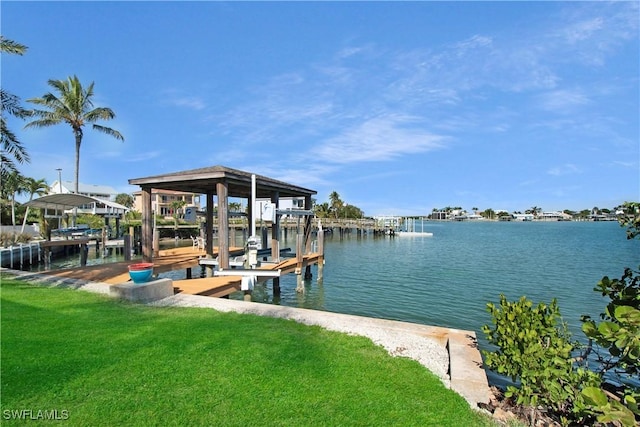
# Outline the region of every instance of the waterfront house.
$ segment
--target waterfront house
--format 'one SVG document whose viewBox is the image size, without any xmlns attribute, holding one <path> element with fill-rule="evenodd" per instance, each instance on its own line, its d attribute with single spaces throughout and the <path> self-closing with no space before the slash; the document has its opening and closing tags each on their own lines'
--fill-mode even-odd
<svg viewBox="0 0 640 427">
<path fill-rule="evenodd" d="M 515 221 L 533 221 L 535 215 L 526 213 L 524 214 L 517 213 L 512 215 Z"/>
<path fill-rule="evenodd" d="M 254 208 L 257 213 L 257 217 L 268 222 L 273 219 L 275 205 L 271 201 L 270 199 L 256 199 Z M 278 211 L 293 210 L 303 210 L 304 208 L 305 201 L 303 197 L 289 197 L 287 198 L 279 198 L 278 203 Z M 286 219 L 288 215 L 283 215 L 282 218 Z"/>
<path fill-rule="evenodd" d="M 201 209 L 200 194 L 189 192 L 178 191 L 158 189 L 153 189 L 151 196 L 151 208 L 153 212 L 160 216 L 172 218 L 174 209 L 171 203 L 181 201 L 185 203 L 185 208 L 190 207 L 195 208 L 196 212 Z M 134 200 L 134 209 L 139 212 L 142 212 L 142 191 L 133 192 Z"/>
<path fill-rule="evenodd" d="M 543 212 L 537 216 L 537 220 L 544 221 L 569 221 L 573 219 L 572 216 L 563 212 L 555 211 L 549 211 Z"/>
</svg>

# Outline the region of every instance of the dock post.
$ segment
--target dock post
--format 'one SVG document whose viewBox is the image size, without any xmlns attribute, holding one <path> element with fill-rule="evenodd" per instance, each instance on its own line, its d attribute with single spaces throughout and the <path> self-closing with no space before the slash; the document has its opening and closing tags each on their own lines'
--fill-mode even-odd
<svg viewBox="0 0 640 427">
<path fill-rule="evenodd" d="M 251 298 L 252 294 L 251 291 L 244 291 L 244 298 L 243 296 L 244 301 L 251 302 Z"/>
<path fill-rule="evenodd" d="M 124 234 L 123 238 L 124 246 L 124 260 L 126 261 L 130 261 L 131 259 L 131 235 L 129 234 Z"/>
<path fill-rule="evenodd" d="M 280 284 L 280 278 L 278 277 L 274 277 L 273 280 L 273 295 L 278 297 L 281 295 Z"/>
<path fill-rule="evenodd" d="M 85 267 L 87 264 L 88 251 L 88 247 L 87 244 L 81 244 L 80 247 L 80 263 L 81 267 Z"/>
<path fill-rule="evenodd" d="M 268 248 L 268 231 L 267 227 L 263 226 L 261 230 L 261 244 L 262 244 L 261 248 L 264 249 Z"/>
<path fill-rule="evenodd" d="M 304 293 L 304 287 L 302 277 L 302 272 L 304 257 L 303 251 L 304 241 L 304 234 L 297 234 L 296 255 L 296 267 L 295 272 L 297 281 L 296 292 L 300 293 Z"/>
<path fill-rule="evenodd" d="M 317 250 L 319 254 L 317 263 L 318 269 L 318 283 L 322 283 L 323 279 L 324 255 L 324 231 L 320 226 L 317 235 L 318 246 Z"/>
</svg>

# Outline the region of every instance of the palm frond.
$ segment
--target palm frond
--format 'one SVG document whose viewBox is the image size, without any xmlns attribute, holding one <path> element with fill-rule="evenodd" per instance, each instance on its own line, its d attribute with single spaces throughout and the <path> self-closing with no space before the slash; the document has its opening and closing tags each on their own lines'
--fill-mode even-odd
<svg viewBox="0 0 640 427">
<path fill-rule="evenodd" d="M 30 116 L 30 111 L 25 109 L 21 106 L 19 97 L 8 92 L 0 88 L 0 107 L 2 112 L 6 112 L 11 115 L 18 118 L 24 118 Z"/>
<path fill-rule="evenodd" d="M 94 122 L 98 120 L 110 120 L 115 118 L 115 113 L 109 108 L 103 107 L 99 107 L 90 111 L 85 114 L 85 120 L 90 123 Z"/>
<path fill-rule="evenodd" d="M 12 40 L 8 39 L 3 36 L 0 36 L 0 52 L 3 52 L 12 54 L 23 55 L 28 48 L 27 46 L 23 45 Z"/>
<path fill-rule="evenodd" d="M 102 126 L 97 124 L 93 124 L 93 129 L 114 137 L 119 140 L 124 141 L 124 138 L 122 134 L 116 130 L 113 129 L 108 127 Z"/>
<path fill-rule="evenodd" d="M 13 132 L 9 130 L 6 121 L 4 117 L 0 117 L 0 145 L 2 149 L 3 156 L 5 156 L 5 153 L 11 155 L 15 160 L 17 162 L 21 164 L 30 162 L 30 157 L 25 148 L 17 138 Z M 3 164 L 5 162 L 3 157 Z"/>
</svg>

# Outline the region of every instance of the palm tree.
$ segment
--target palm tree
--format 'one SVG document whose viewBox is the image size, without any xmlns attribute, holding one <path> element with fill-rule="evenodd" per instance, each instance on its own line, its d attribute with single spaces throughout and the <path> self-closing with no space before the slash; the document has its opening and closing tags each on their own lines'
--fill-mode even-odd
<svg viewBox="0 0 640 427">
<path fill-rule="evenodd" d="M 32 201 L 34 195 L 42 196 L 48 192 L 49 187 L 45 179 L 36 180 L 30 177 L 24 178 L 25 189 L 29 194 L 29 201 Z M 29 206 L 27 206 L 22 224 L 21 233 L 24 233 L 24 231 L 26 224 L 29 211 Z"/>
<path fill-rule="evenodd" d="M 542 210 L 542 209 L 536 206 L 533 206 L 532 208 L 527 211 L 525 211 L 525 213 L 529 213 L 533 214 L 534 218 L 538 216 L 538 215 Z"/>
<path fill-rule="evenodd" d="M 327 202 L 320 204 L 316 204 L 314 207 L 314 211 L 315 215 L 319 218 L 328 218 L 330 215 L 331 210 L 330 209 L 329 204 Z"/>
<path fill-rule="evenodd" d="M 178 218 L 179 212 L 185 205 L 186 207 L 186 202 L 183 200 L 176 200 L 171 202 L 171 207 L 173 211 L 174 223 L 175 236 L 177 239 L 178 222 Z"/>
<path fill-rule="evenodd" d="M 121 193 L 117 195 L 116 194 L 115 202 L 124 206 L 130 209 L 134 206 L 134 197 L 129 194 L 125 193 Z"/>
<path fill-rule="evenodd" d="M 239 202 L 231 202 L 228 204 L 228 208 L 230 212 L 241 212 L 242 208 L 242 204 Z"/>
<path fill-rule="evenodd" d="M 5 112 L 17 118 L 24 118 L 29 115 L 29 111 L 25 110 L 20 104 L 20 98 L 0 88 L 0 126 L 1 151 L 0 154 L 0 179 L 7 179 L 9 174 L 17 171 L 16 163 L 30 163 L 30 158 L 26 150 L 12 131 L 8 128 L 5 117 Z M 27 47 L 13 41 L 0 36 L 0 52 L 21 55 L 27 50 Z"/>
<path fill-rule="evenodd" d="M 17 172 L 10 172 L 2 182 L 2 198 L 9 201 L 11 208 L 11 212 L 12 226 L 15 227 L 16 223 L 15 219 L 16 195 L 22 194 L 25 190 L 25 178 Z"/>
<path fill-rule="evenodd" d="M 339 195 L 336 191 L 334 191 L 329 195 L 330 203 L 330 207 L 334 214 L 336 219 L 339 217 L 340 211 L 344 204 Z"/>
<path fill-rule="evenodd" d="M 76 75 L 65 80 L 49 80 L 48 84 L 58 92 L 58 96 L 50 92 L 45 94 L 40 98 L 32 98 L 27 101 L 45 108 L 41 110 L 35 109 L 30 113 L 39 118 L 25 125 L 26 128 L 33 127 L 39 128 L 56 125 L 64 122 L 71 125 L 75 139 L 75 193 L 78 193 L 79 175 L 80 149 L 83 137 L 83 128 L 87 123 L 91 123 L 93 129 L 111 136 L 123 141 L 124 137 L 116 130 L 95 123 L 101 120 L 110 120 L 115 118 L 115 113 L 108 107 L 98 107 L 94 108 L 92 99 L 94 94 L 94 85 L 93 81 L 85 90 Z"/>
</svg>

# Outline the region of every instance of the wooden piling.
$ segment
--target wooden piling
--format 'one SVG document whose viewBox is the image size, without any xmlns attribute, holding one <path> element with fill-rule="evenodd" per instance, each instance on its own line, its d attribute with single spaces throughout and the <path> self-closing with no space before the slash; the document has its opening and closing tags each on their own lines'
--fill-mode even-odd
<svg viewBox="0 0 640 427">
<path fill-rule="evenodd" d="M 300 233 L 297 235 L 296 252 L 296 267 L 295 272 L 297 281 L 296 292 L 300 293 L 304 292 L 304 288 L 302 278 L 302 272 L 304 260 L 304 235 Z"/>
<path fill-rule="evenodd" d="M 278 277 L 274 277 L 273 280 L 273 292 L 274 296 L 279 296 L 281 295 L 280 282 L 280 278 Z"/>
<path fill-rule="evenodd" d="M 318 282 L 322 284 L 323 278 L 324 256 L 324 230 L 320 229 L 318 231 L 317 238 L 318 246 L 317 250 L 319 254 L 318 263 L 317 261 L 318 271 Z"/>
<path fill-rule="evenodd" d="M 80 247 L 80 265 L 84 268 L 87 264 L 88 250 L 88 248 L 87 244 L 81 244 Z"/>
<path fill-rule="evenodd" d="M 123 237 L 124 245 L 124 260 L 126 261 L 130 261 L 131 259 L 131 235 L 127 234 L 126 233 Z"/>
</svg>

